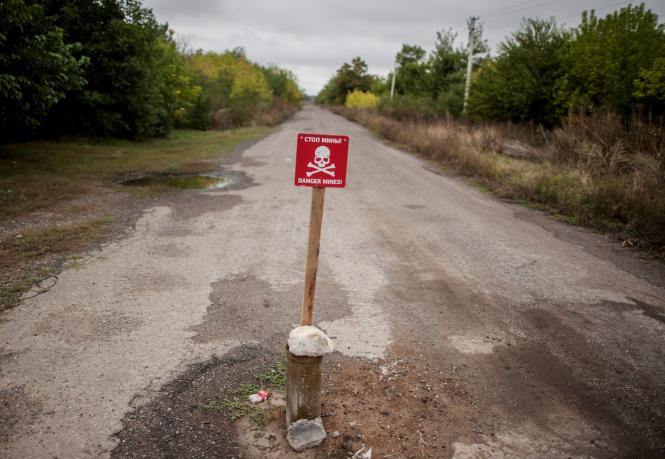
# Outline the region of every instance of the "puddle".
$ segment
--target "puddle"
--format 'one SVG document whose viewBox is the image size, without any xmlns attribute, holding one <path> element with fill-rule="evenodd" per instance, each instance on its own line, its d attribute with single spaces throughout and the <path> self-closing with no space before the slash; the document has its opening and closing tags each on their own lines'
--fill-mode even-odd
<svg viewBox="0 0 665 459">
<path fill-rule="evenodd" d="M 153 176 L 145 176 L 129 179 L 121 182 L 124 186 L 143 187 L 151 187 L 166 188 L 186 190 L 200 189 L 207 190 L 214 190 L 226 187 L 228 183 L 224 177 L 209 175 L 155 175 Z"/>
</svg>

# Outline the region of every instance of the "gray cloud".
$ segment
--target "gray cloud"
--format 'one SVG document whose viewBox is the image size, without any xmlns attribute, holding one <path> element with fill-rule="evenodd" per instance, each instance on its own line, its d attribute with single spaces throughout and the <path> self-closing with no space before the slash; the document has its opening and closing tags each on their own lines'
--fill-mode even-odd
<svg viewBox="0 0 665 459">
<path fill-rule="evenodd" d="M 280 1 L 262 0 L 143 0 L 146 6 L 152 8 L 160 21 L 166 21 L 192 48 L 219 51 L 243 45 L 251 59 L 263 64 L 273 63 L 291 70 L 298 76 L 299 82 L 309 94 L 316 94 L 334 71 L 344 62 L 359 54 L 366 60 L 372 73 L 384 75 L 391 69 L 394 56 L 403 43 L 417 44 L 428 50 L 432 48 L 437 30 L 451 28 L 458 33 L 458 43 L 466 43 L 466 18 L 472 15 L 479 15 L 485 26 L 484 36 L 494 49 L 520 23 L 523 17 L 556 17 L 569 25 L 577 25 L 580 11 L 594 8 L 602 15 L 622 5 L 606 8 L 619 2 L 615 0 L 511 0 L 507 1 L 477 0 L 458 2 L 447 0 L 416 0 L 393 2 L 382 0 L 284 0 Z M 644 2 L 662 18 L 665 14 L 665 3 L 658 0 Z"/>
</svg>

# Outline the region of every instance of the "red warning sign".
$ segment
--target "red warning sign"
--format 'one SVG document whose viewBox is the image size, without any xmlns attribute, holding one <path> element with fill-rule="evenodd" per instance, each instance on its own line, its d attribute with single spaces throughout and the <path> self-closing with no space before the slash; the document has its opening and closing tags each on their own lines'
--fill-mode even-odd
<svg viewBox="0 0 665 459">
<path fill-rule="evenodd" d="M 295 172 L 295 186 L 322 187 L 334 187 L 343 188 L 346 184 L 346 174 L 349 140 L 349 136 L 299 133 L 297 141 Z"/>
</svg>

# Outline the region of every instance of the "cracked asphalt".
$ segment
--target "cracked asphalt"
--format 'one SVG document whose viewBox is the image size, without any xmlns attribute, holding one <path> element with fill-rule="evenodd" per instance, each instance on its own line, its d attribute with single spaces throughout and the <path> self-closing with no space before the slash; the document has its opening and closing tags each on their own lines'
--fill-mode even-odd
<svg viewBox="0 0 665 459">
<path fill-rule="evenodd" d="M 224 190 L 186 192 L 145 210 L 131 234 L 96 251 L 60 274 L 56 285 L 5 313 L 0 324 L 0 450 L 5 457 L 106 457 L 117 447 L 125 416 L 159 396 L 160 388 L 188 372 L 192 365 L 224 357 L 232 348 L 258 344 L 279 353 L 291 326 L 297 322 L 307 234 L 309 190 L 292 186 L 297 132 L 323 132 L 350 136 L 348 188 L 327 190 L 314 321 L 334 339 L 339 355 L 376 364 L 413 358 L 427 374 L 452 375 L 466 386 L 464 394 L 476 415 L 473 433 L 450 439 L 450 447 L 432 457 L 656 457 L 665 455 L 665 271 L 663 265 L 620 247 L 603 236 L 557 222 L 539 212 L 503 202 L 441 172 L 435 165 L 380 141 L 365 129 L 320 108 L 308 106 L 270 135 L 224 160 L 220 168 L 235 180 Z"/>
</svg>

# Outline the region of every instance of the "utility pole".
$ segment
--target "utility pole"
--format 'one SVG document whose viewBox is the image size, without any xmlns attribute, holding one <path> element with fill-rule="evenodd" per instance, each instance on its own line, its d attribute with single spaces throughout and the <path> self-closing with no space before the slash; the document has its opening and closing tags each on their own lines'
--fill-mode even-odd
<svg viewBox="0 0 665 459">
<path fill-rule="evenodd" d="M 392 81 L 391 85 L 390 96 L 391 100 L 393 99 L 395 87 L 396 74 L 397 68 L 397 64 L 395 60 L 392 76 Z"/>
<path fill-rule="evenodd" d="M 468 50 L 467 49 L 468 57 L 464 97 L 463 108 L 463 113 L 467 113 L 466 112 L 470 91 L 471 75 L 472 71 L 474 51 L 476 34 L 476 21 L 479 19 L 476 17 L 471 17 L 468 22 L 469 31 Z"/>
</svg>

